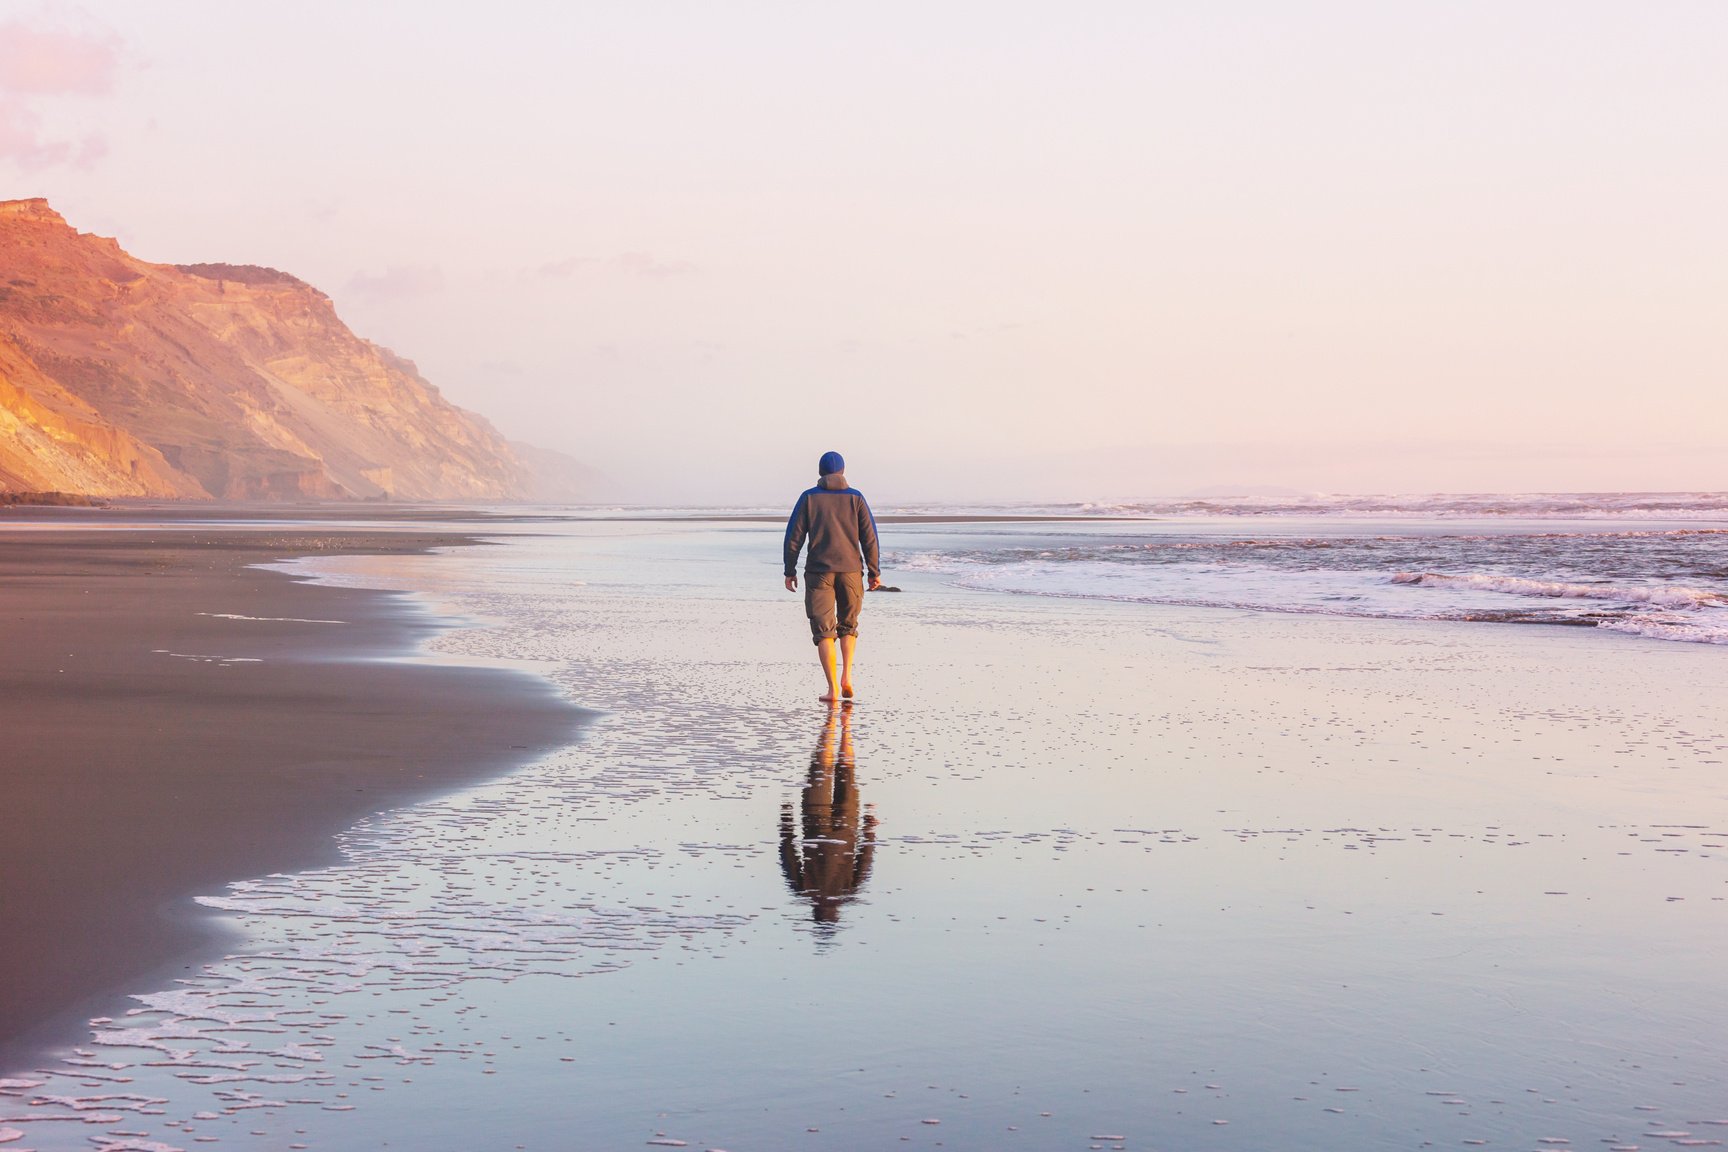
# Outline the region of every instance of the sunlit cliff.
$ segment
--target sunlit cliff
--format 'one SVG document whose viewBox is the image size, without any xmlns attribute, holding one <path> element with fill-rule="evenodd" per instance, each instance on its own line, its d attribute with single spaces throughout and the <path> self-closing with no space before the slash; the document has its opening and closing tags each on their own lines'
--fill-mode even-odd
<svg viewBox="0 0 1728 1152">
<path fill-rule="evenodd" d="M 340 321 L 328 296 L 292 276 L 269 268 L 220 264 L 158 265 L 131 258 L 114 240 L 77 232 L 41 199 L 0 201 L 0 491 L 63 491 L 102 496 L 237 500 L 325 499 L 498 500 L 531 496 L 529 473 L 504 438 L 484 419 L 448 403 L 408 360 L 356 336 Z"/>
</svg>

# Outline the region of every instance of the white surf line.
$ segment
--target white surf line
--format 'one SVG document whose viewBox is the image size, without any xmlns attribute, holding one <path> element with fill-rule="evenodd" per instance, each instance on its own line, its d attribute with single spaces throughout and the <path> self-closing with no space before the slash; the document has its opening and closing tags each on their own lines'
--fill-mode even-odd
<svg viewBox="0 0 1728 1152">
<path fill-rule="evenodd" d="M 347 624 L 347 621 L 331 619 L 260 617 L 246 615 L 225 613 L 198 612 L 197 615 L 220 619 L 262 622 L 284 622 L 330 624 Z"/>
<path fill-rule="evenodd" d="M 153 654 L 166 654 L 172 657 L 210 663 L 226 664 L 247 663 L 259 663 L 263 662 L 262 658 L 226 657 L 179 653 L 161 649 L 152 650 Z"/>
</svg>

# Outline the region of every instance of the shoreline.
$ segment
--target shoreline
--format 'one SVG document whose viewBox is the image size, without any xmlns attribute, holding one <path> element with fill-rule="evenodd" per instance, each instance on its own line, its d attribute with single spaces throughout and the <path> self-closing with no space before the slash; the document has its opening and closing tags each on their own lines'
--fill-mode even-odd
<svg viewBox="0 0 1728 1152">
<path fill-rule="evenodd" d="M 112 1033 L 0 1083 L 0 1114 L 43 1152 L 88 1146 L 91 1126 L 126 1145 L 349 1148 L 392 1146 L 568 1148 L 573 1131 L 593 1146 L 872 1147 L 889 1142 L 1061 1149 L 1109 1131 L 1136 1145 L 1377 1147 L 1413 1133 L 1436 1145 L 1566 1139 L 1576 1147 L 1704 1122 L 1724 1097 L 1711 962 L 1720 933 L 1728 746 L 1713 652 L 1635 641 L 1588 645 L 1556 629 L 1510 629 L 994 595 L 908 578 L 915 594 L 866 606 L 860 700 L 849 710 L 818 705 L 798 602 L 761 586 L 779 532 L 695 525 L 667 532 L 584 528 L 419 557 L 306 565 L 431 591 L 439 614 L 488 623 L 441 633 L 429 655 L 486 662 L 530 656 L 564 696 L 601 710 L 576 742 L 494 779 L 390 813 L 342 837 L 341 864 L 234 885 L 217 901 L 245 936 L 191 973 L 166 972 Z"/>
<path fill-rule="evenodd" d="M 191 902 L 237 879 L 322 866 L 339 858 L 334 836 L 369 815 L 492 778 L 569 741 L 584 713 L 528 672 L 379 661 L 408 653 L 442 626 L 395 593 L 334 587 L 248 565 L 295 556 L 411 552 L 479 543 L 472 535 L 419 530 L 116 530 L 68 526 L 0 532 L 0 636 L 0 723 L 9 736 L 0 778 L 7 862 L 0 879 L 0 1067 L 15 1067 L 78 1040 L 91 1016 L 124 1011 L 128 993 L 174 979 L 220 951 L 229 932 L 222 919 Z"/>
</svg>

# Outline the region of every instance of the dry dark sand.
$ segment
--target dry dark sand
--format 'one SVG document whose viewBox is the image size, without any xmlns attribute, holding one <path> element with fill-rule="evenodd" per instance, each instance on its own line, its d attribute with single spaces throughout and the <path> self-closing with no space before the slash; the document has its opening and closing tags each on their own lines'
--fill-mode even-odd
<svg viewBox="0 0 1728 1152">
<path fill-rule="evenodd" d="M 361 660 L 405 653 L 438 625 L 394 594 L 313 585 L 247 564 L 316 552 L 404 552 L 463 541 L 458 536 L 392 532 L 0 530 L 0 1066 L 16 1065 L 48 1047 L 77 1040 L 88 1016 L 125 1009 L 123 994 L 179 975 L 220 947 L 220 929 L 190 899 L 235 879 L 317 865 L 335 858 L 333 835 L 370 814 L 493 775 L 570 739 L 582 714 L 535 677 L 508 671 Z M 342 624 L 223 619 L 206 613 L 346 622 Z"/>
</svg>

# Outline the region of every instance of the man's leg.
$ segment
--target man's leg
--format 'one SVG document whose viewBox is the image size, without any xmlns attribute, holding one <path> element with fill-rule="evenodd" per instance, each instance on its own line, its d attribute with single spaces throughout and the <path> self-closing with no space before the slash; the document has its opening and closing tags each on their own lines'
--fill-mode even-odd
<svg viewBox="0 0 1728 1152">
<path fill-rule="evenodd" d="M 838 643 L 842 666 L 840 678 L 840 689 L 843 697 L 849 699 L 853 696 L 852 668 L 857 639 L 856 633 L 840 637 Z"/>
<path fill-rule="evenodd" d="M 827 684 L 827 691 L 818 699 L 831 704 L 840 698 L 835 664 L 836 650 L 836 639 L 824 637 L 817 641 L 817 650 Z"/>
<path fill-rule="evenodd" d="M 820 700 L 832 703 L 839 699 L 838 676 L 836 666 L 836 646 L 837 612 L 833 574 L 806 571 L 805 576 L 805 605 L 814 640 L 827 684 L 827 690 Z"/>
<path fill-rule="evenodd" d="M 856 635 L 864 594 L 863 574 L 855 573 L 835 574 L 836 614 L 836 627 L 842 664 L 840 686 L 842 697 L 849 699 L 853 696 L 852 668 L 857 639 Z"/>
</svg>

